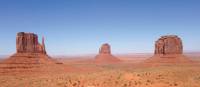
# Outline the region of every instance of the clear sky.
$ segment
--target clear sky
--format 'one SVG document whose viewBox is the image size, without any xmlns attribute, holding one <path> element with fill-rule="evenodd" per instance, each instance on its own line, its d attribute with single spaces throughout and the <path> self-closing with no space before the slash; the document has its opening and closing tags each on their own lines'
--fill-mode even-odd
<svg viewBox="0 0 200 87">
<path fill-rule="evenodd" d="M 154 48 L 154 42 L 162 35 L 173 34 L 177 35 L 182 38 L 185 52 L 200 51 L 200 0 L 0 0 L 0 55 L 4 55 L 11 54 L 15 52 L 15 45 L 16 33 L 21 31 L 28 32 L 32 32 L 36 33 L 40 37 L 45 36 L 46 40 L 46 44 L 47 52 L 51 55 L 62 55 L 93 54 L 98 52 L 100 45 L 106 42 L 112 45 L 112 51 L 114 54 L 123 53 L 136 53 L 153 52 Z"/>
</svg>

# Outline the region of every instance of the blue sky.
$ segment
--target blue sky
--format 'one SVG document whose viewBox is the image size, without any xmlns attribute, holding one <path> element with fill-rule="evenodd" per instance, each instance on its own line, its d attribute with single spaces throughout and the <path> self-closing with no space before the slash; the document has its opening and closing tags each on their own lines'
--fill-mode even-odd
<svg viewBox="0 0 200 87">
<path fill-rule="evenodd" d="M 50 55 L 71 55 L 94 54 L 98 52 L 100 45 L 106 42 L 112 45 L 112 51 L 114 54 L 123 53 L 142 53 L 147 52 L 149 53 L 154 51 L 154 42 L 162 35 L 173 34 L 177 35 L 182 38 L 185 52 L 200 51 L 200 0 L 0 0 L 0 38 L 1 42 L 0 49 L 0 55 L 5 55 L 15 53 L 15 45 L 16 33 L 21 31 L 28 32 L 33 32 L 37 34 L 41 38 L 43 35 L 46 39 L 46 43 L 47 51 Z"/>
</svg>

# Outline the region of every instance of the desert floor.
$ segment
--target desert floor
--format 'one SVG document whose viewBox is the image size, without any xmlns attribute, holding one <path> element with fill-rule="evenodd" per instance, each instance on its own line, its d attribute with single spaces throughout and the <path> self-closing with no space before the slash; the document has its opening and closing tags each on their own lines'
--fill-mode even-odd
<svg viewBox="0 0 200 87">
<path fill-rule="evenodd" d="M 63 62 L 63 64 L 41 65 L 31 65 L 34 67 L 28 68 L 14 68 L 4 69 L 1 67 L 6 65 L 0 65 L 1 69 L 0 74 L 0 87 L 200 87 L 200 63 L 198 63 L 200 61 L 199 56 L 195 56 L 189 55 L 191 60 L 197 61 L 197 63 L 192 64 L 146 64 L 140 63 L 144 60 L 149 56 L 134 56 L 129 57 L 125 56 L 124 57 L 120 56 L 120 58 L 123 62 L 115 64 L 96 64 L 92 62 L 94 60 L 91 58 L 83 58 L 79 57 L 75 58 L 60 58 L 59 61 Z"/>
</svg>

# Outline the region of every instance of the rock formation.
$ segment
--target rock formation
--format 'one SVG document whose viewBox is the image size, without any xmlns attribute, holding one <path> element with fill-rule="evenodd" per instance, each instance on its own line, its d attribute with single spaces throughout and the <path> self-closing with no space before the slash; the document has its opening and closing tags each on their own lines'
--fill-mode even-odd
<svg viewBox="0 0 200 87">
<path fill-rule="evenodd" d="M 163 36 L 159 39 L 156 41 L 155 46 L 155 55 L 162 55 L 177 54 L 182 54 L 183 52 L 182 40 L 177 36 L 175 35 L 169 35 L 167 36 Z"/>
<path fill-rule="evenodd" d="M 100 63 L 111 63 L 120 62 L 120 60 L 111 54 L 111 48 L 109 44 L 105 43 L 106 44 L 103 44 L 99 50 L 99 54 L 95 57 L 95 62 Z"/>
<path fill-rule="evenodd" d="M 42 43 L 41 45 L 38 41 L 38 37 L 37 35 L 33 33 L 28 33 L 20 32 L 17 34 L 16 43 L 16 47 L 17 53 L 37 53 L 46 54 L 45 46 L 44 42 L 44 38 L 42 39 Z"/>
<path fill-rule="evenodd" d="M 103 44 L 101 48 L 99 50 L 99 54 L 109 54 L 110 56 L 111 52 L 111 48 L 110 45 L 106 43 L 107 44 Z"/>
<path fill-rule="evenodd" d="M 155 44 L 155 49 L 154 56 L 146 60 L 145 62 L 152 63 L 187 63 L 192 61 L 190 60 L 185 56 L 183 54 L 183 48 L 182 41 L 178 36 L 174 35 L 165 35 L 167 36 L 163 36 L 156 41 Z"/>
<path fill-rule="evenodd" d="M 33 33 L 28 33 L 20 32 L 17 34 L 16 41 L 16 53 L 2 63 L 13 64 L 41 64 L 54 63 L 56 62 L 52 60 L 46 53 L 44 39 L 44 38 L 43 36 L 42 43 L 41 45 L 38 41 L 38 37 L 37 35 Z"/>
</svg>

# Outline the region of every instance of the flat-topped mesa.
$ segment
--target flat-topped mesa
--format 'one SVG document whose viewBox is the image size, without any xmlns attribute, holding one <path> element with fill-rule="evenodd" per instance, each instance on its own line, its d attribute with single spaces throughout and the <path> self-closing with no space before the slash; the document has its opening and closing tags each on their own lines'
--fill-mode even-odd
<svg viewBox="0 0 200 87">
<path fill-rule="evenodd" d="M 95 62 L 100 63 L 111 63 L 120 62 L 120 60 L 116 57 L 111 54 L 111 47 L 108 43 L 104 43 L 106 44 L 103 44 L 99 50 L 99 54 L 95 57 Z"/>
<path fill-rule="evenodd" d="M 155 46 L 155 53 L 153 54 L 158 55 L 179 55 L 183 53 L 183 48 L 182 41 L 178 36 L 174 35 L 165 35 L 167 36 L 163 36 L 156 41 Z"/>
<path fill-rule="evenodd" d="M 46 54 L 45 46 L 44 42 L 44 38 L 42 39 L 42 43 L 41 45 L 38 41 L 38 37 L 37 35 L 33 33 L 28 33 L 20 32 L 17 34 L 16 41 L 16 47 L 17 53 L 37 53 Z"/>
</svg>

